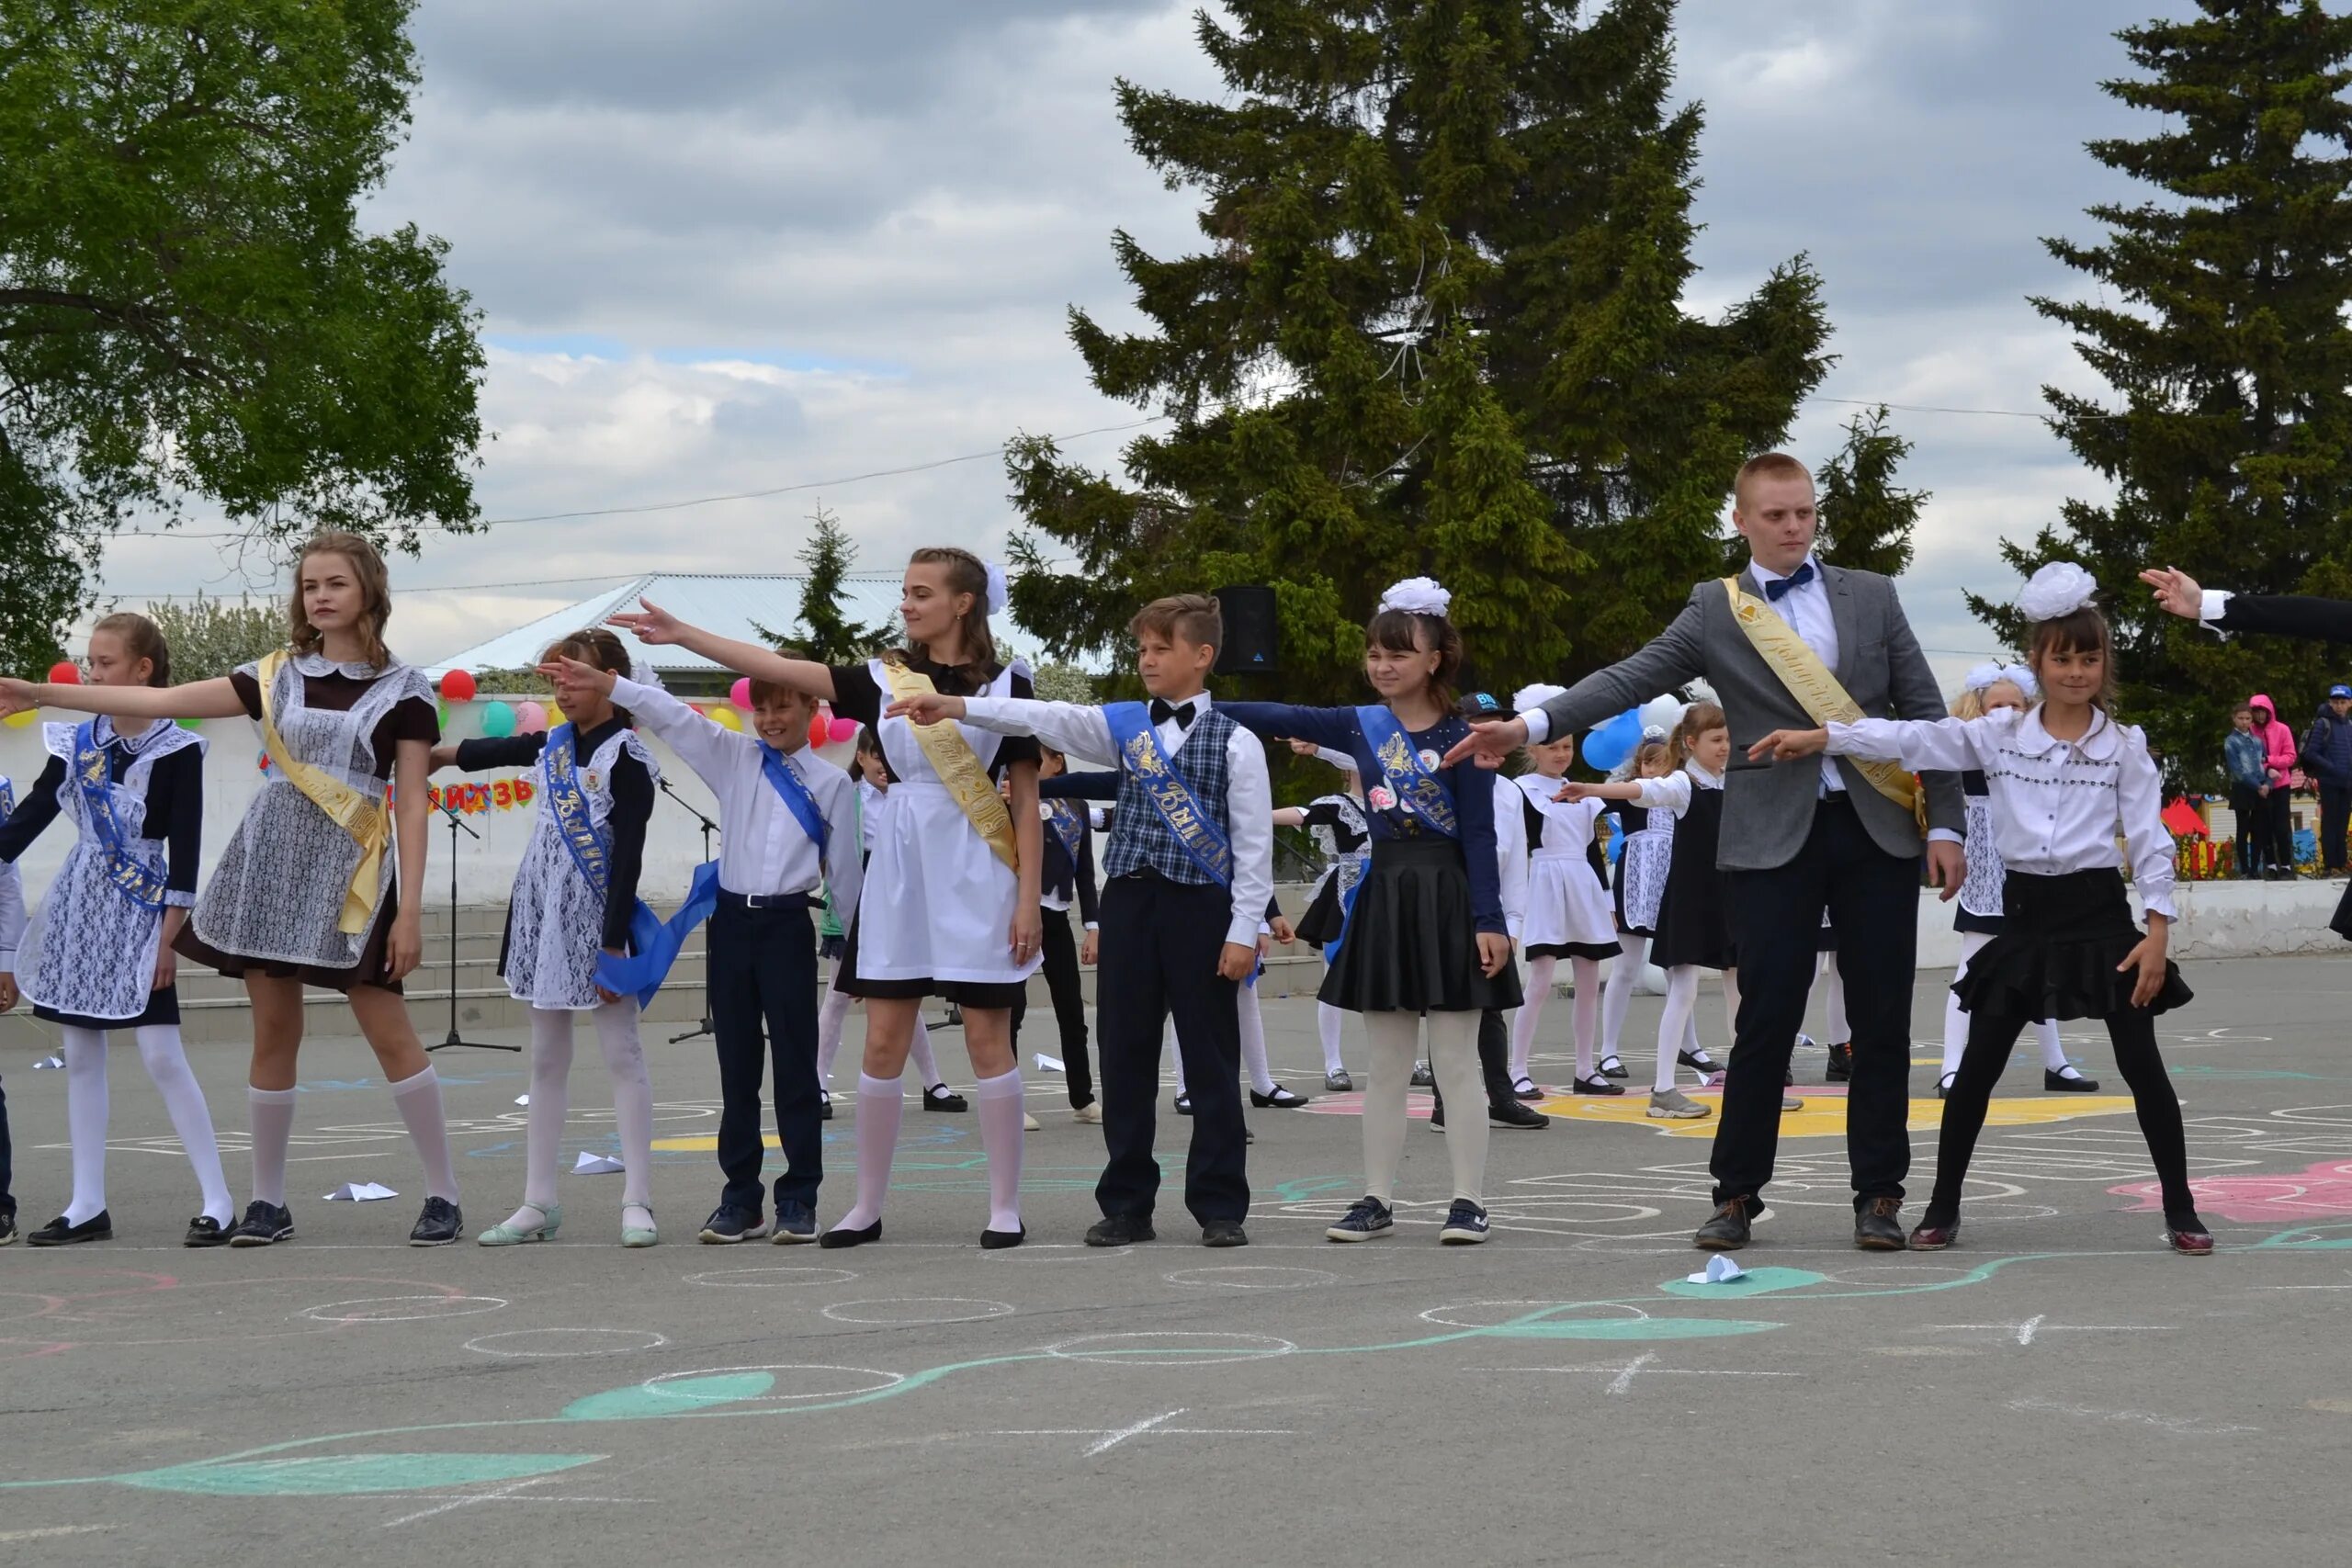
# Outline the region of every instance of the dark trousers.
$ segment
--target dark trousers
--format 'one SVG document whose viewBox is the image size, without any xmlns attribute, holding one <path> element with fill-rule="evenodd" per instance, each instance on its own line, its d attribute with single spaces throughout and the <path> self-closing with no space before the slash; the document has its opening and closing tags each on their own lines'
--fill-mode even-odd
<svg viewBox="0 0 2352 1568">
<path fill-rule="evenodd" d="M 1978 1010 L 1971 1014 L 1967 1046 L 1944 1103 L 1935 1184 L 1928 1207 L 1928 1215 L 1946 1222 L 1958 1216 L 1963 1185 L 1991 1094 L 2027 1021 L 2021 1016 Z M 2168 1215 L 2193 1213 L 2195 1204 L 2188 1179 L 2184 1121 L 2156 1044 L 2154 1013 L 2132 1008 L 2105 1019 L 2120 1073 L 2132 1092 L 2136 1114 L 2158 1176 L 2164 1209 Z"/>
<path fill-rule="evenodd" d="M 2273 785 L 2267 802 L 2267 818 L 2270 829 L 2270 862 L 2276 868 L 2291 874 L 2297 863 L 2293 840 L 2291 794 L 2285 784 Z"/>
<path fill-rule="evenodd" d="M 8 1126 L 5 1089 L 0 1089 L 0 1215 L 14 1215 L 17 1212 L 17 1204 L 13 1195 L 12 1145 Z"/>
<path fill-rule="evenodd" d="M 2238 873 L 2248 876 L 2259 874 L 2267 864 L 2270 836 L 2267 802 L 2254 785 L 2233 783 L 2228 790 L 2236 824 L 2235 842 Z"/>
<path fill-rule="evenodd" d="M 1711 1164 L 1717 1202 L 1760 1193 L 1772 1176 L 1785 1077 L 1815 974 L 1819 930 L 1825 908 L 1837 931 L 1853 1041 L 1846 1131 L 1857 1209 L 1876 1197 L 1902 1198 L 1911 1154 L 1907 1126 L 1910 1028 L 1920 865 L 1917 858 L 1888 854 L 1872 840 L 1849 800 L 1834 794 L 1817 802 L 1807 842 L 1789 863 L 1776 868 L 1724 873 L 1736 945 L 1740 1002 Z"/>
<path fill-rule="evenodd" d="M 1059 1032 L 1060 1055 L 1065 1066 L 1069 1102 L 1075 1110 L 1092 1103 L 1095 1097 L 1088 1050 L 1089 1039 L 1077 945 L 1068 911 L 1041 908 L 1043 932 L 1042 964 Z M 1016 1061 L 1019 1056 L 1019 1037 L 1027 1009 L 1025 988 L 1012 1009 L 1012 1026 Z"/>
<path fill-rule="evenodd" d="M 2347 864 L 2346 841 L 2347 824 L 2352 824 L 2352 784 L 2323 784 L 2319 788 L 2320 814 L 2319 846 L 2324 868 L 2332 871 L 2344 871 Z"/>
<path fill-rule="evenodd" d="M 1250 1202 L 1241 1096 L 1237 982 L 1221 978 L 1216 970 L 1231 915 L 1231 894 L 1223 886 L 1184 886 L 1147 873 L 1110 880 L 1102 897 L 1098 988 L 1103 1131 L 1108 1158 L 1096 1190 L 1103 1215 L 1150 1218 L 1161 1179 L 1154 1145 L 1163 1030 L 1172 1012 L 1193 1105 L 1192 1134 L 1185 1179 L 1185 1206 L 1198 1222 L 1246 1220 Z"/>
<path fill-rule="evenodd" d="M 775 1198 L 815 1203 L 822 1174 L 820 1088 L 816 1069 L 818 1022 L 817 954 L 813 924 L 805 907 L 746 908 L 723 897 L 707 928 L 709 993 L 722 1095 L 718 1156 L 726 1181 L 723 1203 L 756 1214 L 763 1210 L 762 1087 L 763 1071 L 773 1062 L 776 1129 L 787 1168 L 775 1182 Z"/>
</svg>

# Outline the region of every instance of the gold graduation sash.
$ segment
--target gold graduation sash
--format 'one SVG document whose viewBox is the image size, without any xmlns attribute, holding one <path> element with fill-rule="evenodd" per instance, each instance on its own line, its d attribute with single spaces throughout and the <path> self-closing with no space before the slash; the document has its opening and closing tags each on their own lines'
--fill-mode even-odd
<svg viewBox="0 0 2352 1568">
<path fill-rule="evenodd" d="M 1744 593 L 1736 576 L 1722 580 L 1734 618 L 1759 655 L 1816 724 L 1857 722 L 1866 716 L 1825 663 L 1768 602 Z M 1894 762 L 1847 757 L 1878 792 L 1919 820 L 1920 795 L 1913 775 Z"/>
<path fill-rule="evenodd" d="M 1006 807 L 968 741 L 953 722 L 910 726 L 928 761 L 964 815 L 1003 864 L 1018 873 L 1018 853 L 1013 826 Z M 896 700 L 906 701 L 919 694 L 936 694 L 932 679 L 899 663 L 884 660 L 881 665 Z"/>
<path fill-rule="evenodd" d="M 389 838 L 389 819 L 382 803 L 369 797 L 314 766 L 291 759 L 271 715 L 275 679 L 288 658 L 282 649 L 262 659 L 257 669 L 263 713 L 259 722 L 264 747 L 273 767 L 358 843 L 362 856 L 347 887 L 337 931 L 356 936 L 368 931 L 379 897 L 382 858 Z"/>
</svg>

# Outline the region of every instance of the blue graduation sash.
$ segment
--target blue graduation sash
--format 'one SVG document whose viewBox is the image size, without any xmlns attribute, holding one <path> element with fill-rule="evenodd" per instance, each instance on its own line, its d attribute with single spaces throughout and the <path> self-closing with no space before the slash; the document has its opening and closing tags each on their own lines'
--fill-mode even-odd
<svg viewBox="0 0 2352 1568">
<path fill-rule="evenodd" d="M 152 911 L 163 908 L 166 893 L 166 876 L 131 852 L 116 810 L 107 750 L 95 740 L 95 720 L 83 723 L 75 729 L 73 773 L 87 815 L 105 857 L 107 881 L 118 891 L 141 908 Z"/>
<path fill-rule="evenodd" d="M 1232 853 L 1228 838 L 1159 751 L 1146 705 L 1139 702 L 1104 704 L 1102 709 L 1123 767 L 1136 780 L 1145 795 L 1187 855 L 1220 886 L 1231 886 Z"/>
<path fill-rule="evenodd" d="M 781 752 L 763 742 L 759 742 L 760 759 L 766 781 L 823 856 L 827 849 L 829 830 L 820 807 L 804 783 L 787 765 Z"/>
<path fill-rule="evenodd" d="M 1410 739 L 1389 708 L 1383 705 L 1364 705 L 1354 709 L 1358 725 L 1386 783 L 1403 805 L 1440 834 L 1458 840 L 1460 834 L 1453 795 L 1447 785 L 1423 764 Z"/>
<path fill-rule="evenodd" d="M 5 778 L 0 778 L 0 821 L 12 815 L 15 808 L 15 802 L 12 784 Z"/>
<path fill-rule="evenodd" d="M 576 729 L 567 722 L 549 732 L 540 757 L 546 806 L 573 862 L 600 900 L 609 896 L 611 847 L 595 827 L 577 773 Z M 691 894 L 687 904 L 666 926 L 640 898 L 635 901 L 628 929 L 631 957 L 620 961 L 600 953 L 595 972 L 597 983 L 616 994 L 635 996 L 641 1009 L 650 1003 L 693 926 L 710 912 L 708 908 L 688 919 L 695 906 Z M 706 866 L 696 871 L 697 888 L 706 870 L 711 873 L 710 904 L 716 905 L 716 867 Z"/>
<path fill-rule="evenodd" d="M 1062 847 L 1075 878 L 1083 838 L 1084 829 L 1075 811 L 1065 801 L 1054 800 L 1047 803 L 1049 809 L 1047 820 Z"/>
</svg>

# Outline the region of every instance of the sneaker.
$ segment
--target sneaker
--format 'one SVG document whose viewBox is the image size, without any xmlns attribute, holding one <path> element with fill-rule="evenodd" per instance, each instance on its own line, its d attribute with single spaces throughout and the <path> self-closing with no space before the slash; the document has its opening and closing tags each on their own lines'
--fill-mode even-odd
<svg viewBox="0 0 2352 1568">
<path fill-rule="evenodd" d="M 112 1239 L 110 1213 L 102 1210 L 80 1224 L 71 1224 L 62 1215 L 25 1237 L 28 1246 L 35 1247 L 47 1247 Z"/>
<path fill-rule="evenodd" d="M 1325 1091 L 1332 1093 L 1352 1092 L 1355 1088 L 1351 1075 L 1343 1069 L 1327 1073 L 1324 1081 Z"/>
<path fill-rule="evenodd" d="M 20 1238 L 15 1212 L 0 1212 L 0 1247 L 14 1245 Z"/>
<path fill-rule="evenodd" d="M 1721 1070 L 1721 1066 L 1711 1057 L 1704 1049 L 1679 1051 L 1677 1059 L 1679 1064 L 1702 1074 L 1713 1074 Z"/>
<path fill-rule="evenodd" d="M 1409 1082 L 1411 1087 L 1427 1088 L 1434 1088 L 1434 1077 L 1429 1064 L 1423 1060 L 1416 1060 Z"/>
<path fill-rule="evenodd" d="M 1793 1094 L 1784 1093 L 1781 1101 L 1781 1108 L 1783 1112 L 1791 1112 L 1802 1110 L 1804 1103 L 1803 1099 Z"/>
<path fill-rule="evenodd" d="M 243 1218 L 230 1231 L 229 1245 L 233 1247 L 264 1247 L 292 1239 L 296 1231 L 288 1207 L 256 1200 L 250 1203 Z"/>
<path fill-rule="evenodd" d="M 1615 1079 L 1624 1079 L 1630 1077 L 1629 1070 L 1617 1054 L 1611 1053 L 1604 1057 L 1598 1069 L 1601 1076 Z"/>
<path fill-rule="evenodd" d="M 413 1247 L 433 1247 L 451 1245 L 459 1238 L 463 1224 L 461 1211 L 456 1203 L 435 1197 L 427 1197 L 408 1241 Z"/>
<path fill-rule="evenodd" d="M 760 1214 L 722 1204 L 714 1210 L 699 1234 L 699 1240 L 706 1244 L 731 1245 L 765 1236 L 769 1228 Z"/>
<path fill-rule="evenodd" d="M 1850 1043 L 1827 1045 L 1828 1063 L 1825 1072 L 1825 1082 L 1849 1082 L 1851 1077 L 1852 1050 Z"/>
<path fill-rule="evenodd" d="M 1440 1239 L 1442 1245 L 1471 1245 L 1482 1243 L 1488 1235 L 1488 1216 L 1482 1207 L 1467 1200 L 1456 1199 L 1451 1206 L 1448 1217 L 1440 1233 Z"/>
<path fill-rule="evenodd" d="M 1091 1102 L 1086 1105 L 1073 1108 L 1072 1114 L 1073 1122 L 1085 1124 L 1101 1124 L 1102 1117 L 1099 1102 Z"/>
<path fill-rule="evenodd" d="M 1572 1080 L 1572 1091 L 1574 1095 L 1612 1097 L 1621 1096 L 1625 1092 L 1620 1085 L 1596 1073 L 1589 1077 L 1577 1077 Z"/>
<path fill-rule="evenodd" d="M 1645 1114 L 1650 1119 L 1673 1120 L 1702 1119 L 1711 1115 L 1711 1109 L 1683 1094 L 1678 1089 L 1671 1089 L 1662 1091 L 1652 1091 Z"/>
<path fill-rule="evenodd" d="M 1391 1230 L 1394 1224 L 1393 1212 L 1389 1206 L 1367 1195 L 1356 1201 L 1343 1217 L 1327 1230 L 1327 1238 L 1336 1242 L 1363 1242 Z"/>
<path fill-rule="evenodd" d="M 956 1113 L 968 1111 L 968 1103 L 965 1098 L 949 1089 L 944 1083 L 928 1086 L 923 1092 L 922 1108 L 927 1112 Z"/>
<path fill-rule="evenodd" d="M 1549 1125 L 1550 1117 L 1516 1100 L 1489 1104 L 1487 1115 L 1490 1127 L 1526 1130 L 1536 1130 Z"/>
<path fill-rule="evenodd" d="M 775 1245 L 812 1244 L 818 1236 L 815 1212 L 811 1204 L 796 1200 L 777 1199 L 775 1205 L 775 1219 L 769 1240 Z"/>
<path fill-rule="evenodd" d="M 1538 1100 L 1546 1098 L 1545 1091 L 1531 1078 L 1523 1076 L 1514 1081 L 1511 1091 L 1515 1099 L 1521 1100 Z"/>
</svg>

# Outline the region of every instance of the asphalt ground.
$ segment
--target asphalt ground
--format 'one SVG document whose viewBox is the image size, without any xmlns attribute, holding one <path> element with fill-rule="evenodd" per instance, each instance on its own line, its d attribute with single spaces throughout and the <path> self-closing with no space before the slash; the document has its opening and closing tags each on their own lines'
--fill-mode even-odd
<svg viewBox="0 0 2352 1568">
<path fill-rule="evenodd" d="M 1207 1252 L 1172 1199 L 1187 1122 L 1164 1113 L 1162 1239 L 1120 1252 L 1083 1248 L 1101 1134 L 1070 1119 L 1059 1077 L 1030 1074 L 1025 1247 L 984 1255 L 985 1170 L 973 1117 L 908 1111 L 882 1245 L 847 1251 L 694 1242 L 715 1195 L 716 1071 L 707 1042 L 656 1046 L 658 1248 L 617 1247 L 618 1176 L 566 1176 L 559 1240 L 504 1250 L 405 1247 L 421 1187 L 395 1112 L 356 1039 L 307 1045 L 291 1186 L 300 1239 L 271 1250 L 182 1250 L 195 1186 L 129 1045 L 112 1064 L 111 1243 L 0 1252 L 0 1562 L 638 1563 L 662 1552 L 832 1563 L 1500 1562 L 2312 1563 L 2342 1558 L 2341 1493 L 2352 1452 L 2352 960 L 2321 957 L 2190 964 L 2198 1002 L 2161 1024 L 2216 1257 L 2184 1259 L 2163 1247 L 2144 1148 L 2098 1028 L 2068 1027 L 2070 1051 L 2114 1093 L 2046 1096 L 2030 1053 L 2013 1061 L 1979 1152 L 1961 1247 L 1932 1256 L 1853 1250 L 1839 1101 L 1811 1052 L 1745 1280 L 1694 1286 L 1712 1123 L 1650 1123 L 1639 1100 L 1570 1102 L 1548 1129 L 1492 1134 L 1487 1245 L 1438 1246 L 1449 1183 L 1444 1138 L 1412 1129 L 1393 1237 L 1341 1247 L 1321 1235 L 1362 1187 L 1359 1123 L 1349 1097 L 1323 1097 L 1311 999 L 1268 1002 L 1277 1076 L 1317 1099 L 1308 1111 L 1253 1111 L 1251 1247 Z M 470 1235 L 520 1197 L 526 1070 L 513 1055 L 443 1054 Z M 47 1042 L 15 1017 L 0 1022 L 22 1224 L 40 1225 L 66 1196 L 64 1073 L 32 1070 Z M 1933 1159 L 1941 974 L 1916 993 L 1914 1221 Z M 242 1051 L 197 1051 L 239 1199 L 245 1190 Z M 597 1054 L 582 1043 L 566 1152 L 616 1153 Z M 846 1107 L 829 1130 L 826 1220 L 846 1205 L 854 1148 Z M 1566 1082 L 1568 1006 L 1545 1016 L 1537 1077 Z M 320 1201 L 356 1179 L 401 1190 L 380 1203 Z M 1651 1039 L 1658 1003 L 1640 999 L 1626 1041 Z M 942 1050 L 951 1081 L 970 1076 L 952 1033 Z"/>
</svg>

